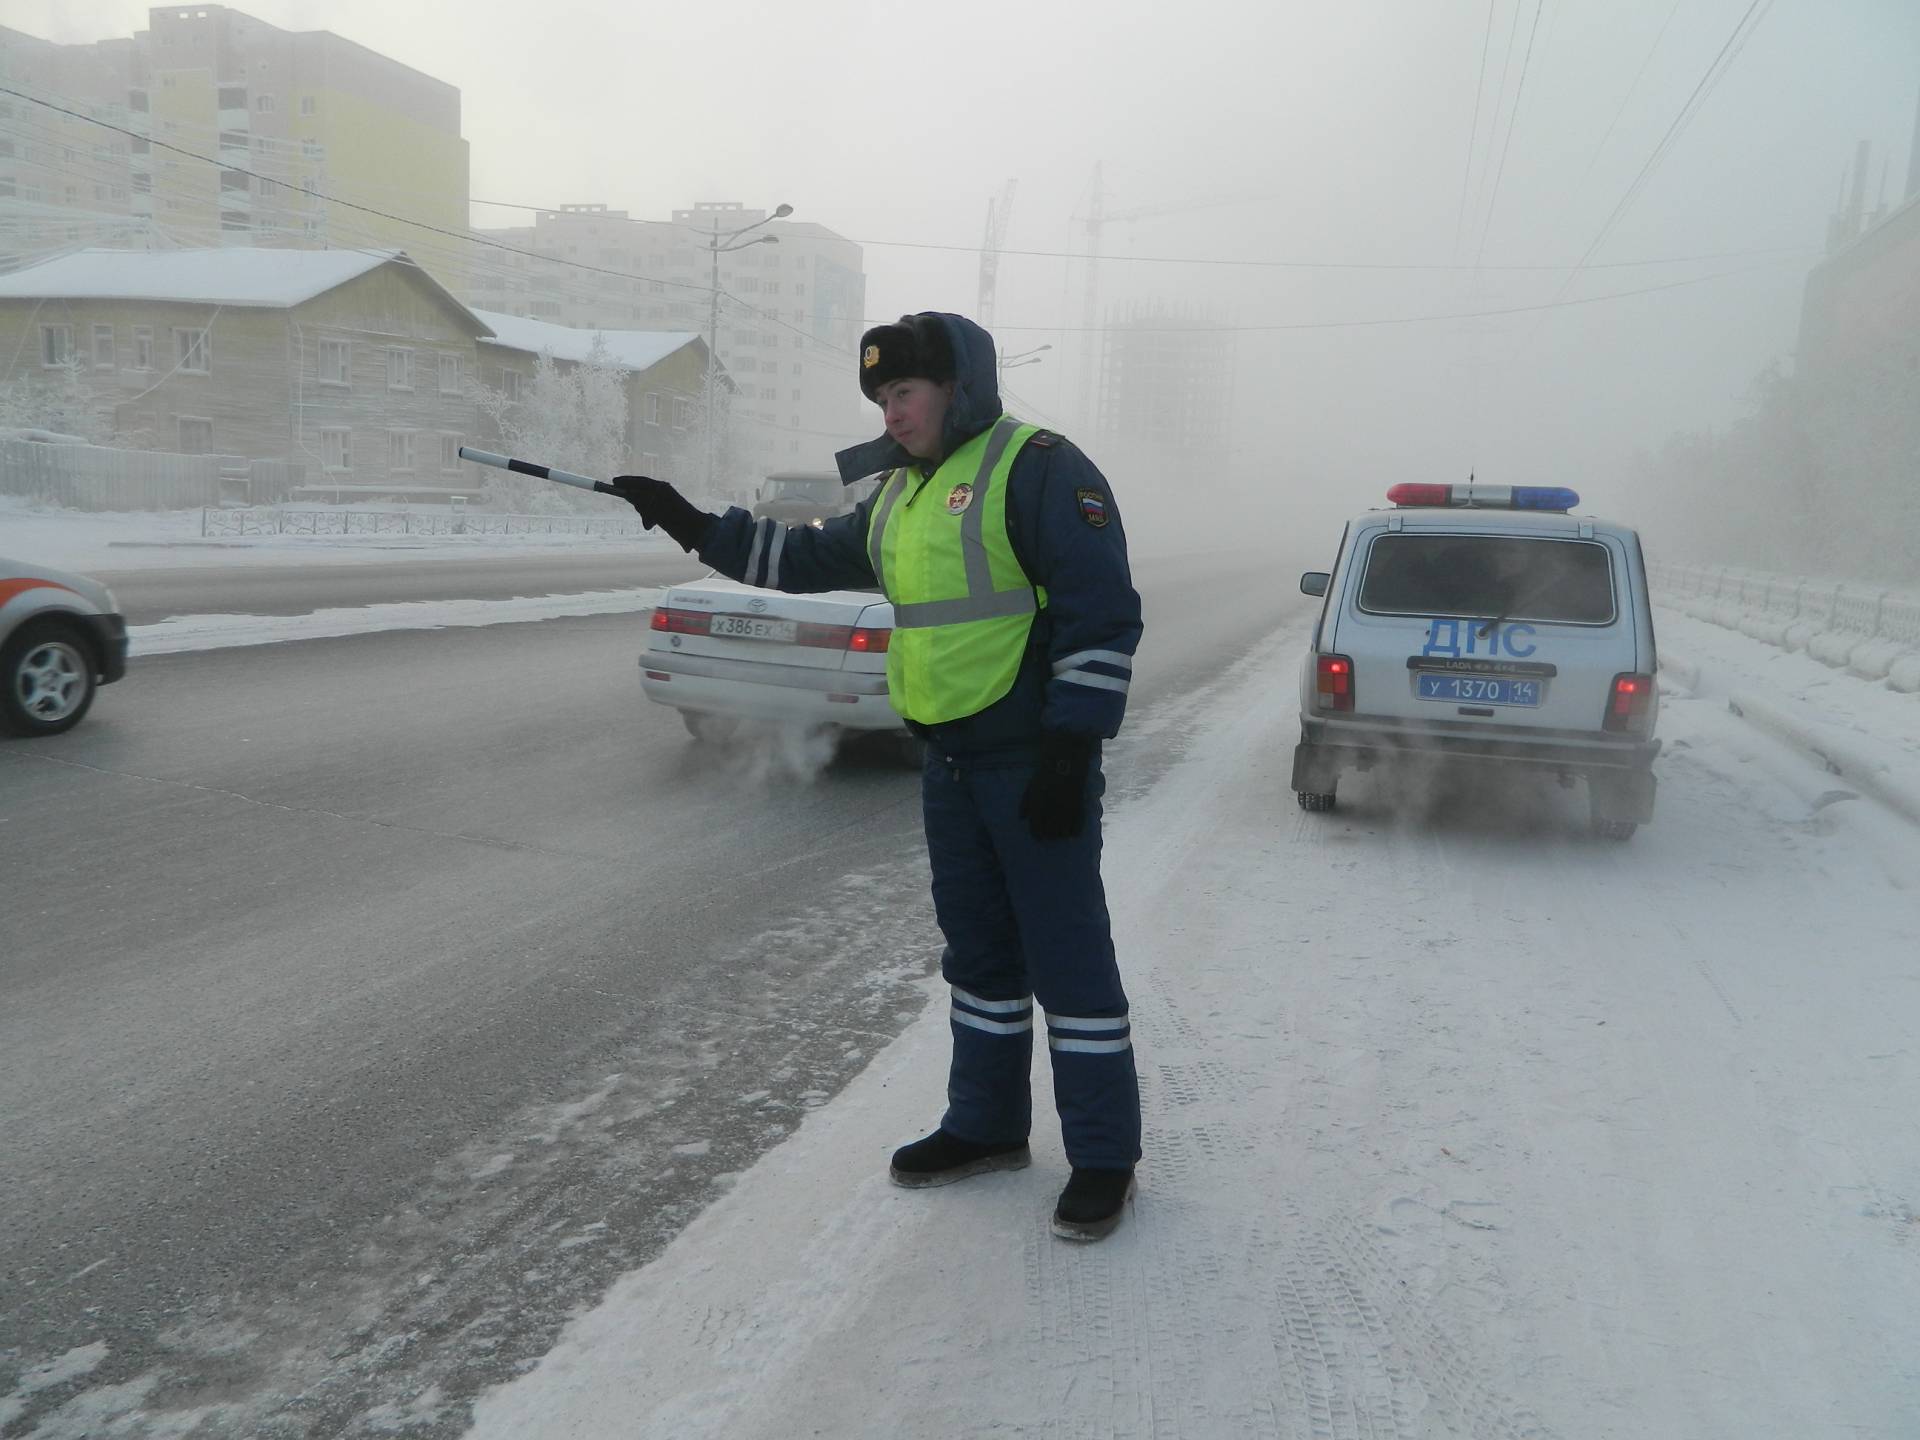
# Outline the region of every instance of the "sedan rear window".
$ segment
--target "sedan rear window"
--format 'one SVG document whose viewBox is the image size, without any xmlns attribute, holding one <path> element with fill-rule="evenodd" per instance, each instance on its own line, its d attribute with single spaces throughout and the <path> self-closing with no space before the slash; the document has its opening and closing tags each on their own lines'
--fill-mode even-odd
<svg viewBox="0 0 1920 1440">
<path fill-rule="evenodd" d="M 1400 533 L 1377 536 L 1369 551 L 1359 599 L 1360 609 L 1370 613 L 1450 616 L 1582 624 L 1610 624 L 1615 615 L 1611 560 L 1604 544 L 1533 537 Z"/>
</svg>

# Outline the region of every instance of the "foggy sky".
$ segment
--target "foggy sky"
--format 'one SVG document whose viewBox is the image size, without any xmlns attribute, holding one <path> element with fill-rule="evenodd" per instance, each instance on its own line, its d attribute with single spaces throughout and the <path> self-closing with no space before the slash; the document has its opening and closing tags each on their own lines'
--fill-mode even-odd
<svg viewBox="0 0 1920 1440">
<path fill-rule="evenodd" d="M 460 87 L 476 198 L 543 206 L 598 201 L 650 217 L 702 200 L 781 203 L 866 245 L 870 318 L 925 308 L 974 310 L 977 256 L 881 246 L 884 240 L 978 245 L 988 196 L 1018 177 L 1009 248 L 1080 252 L 1089 171 L 1103 161 L 1109 209 L 1192 202 L 1193 211 L 1108 225 L 1107 254 L 1484 266 L 1456 271 L 1261 270 L 1107 262 L 1102 299 L 1208 304 L 1237 326 L 1370 319 L 1516 307 L 1554 299 L 1567 275 L 1496 267 L 1572 264 L 1587 248 L 1749 5 L 1743 0 L 1543 0 L 1496 0 L 1472 172 L 1468 140 L 1490 8 L 1486 0 L 1271 3 L 872 4 L 859 0 L 749 0 L 703 5 L 455 0 L 253 0 L 235 7 L 283 27 L 330 29 Z M 1396 477 L 1569 478 L 1596 492 L 1636 446 L 1656 446 L 1671 429 L 1725 424 L 1756 369 L 1791 350 L 1801 291 L 1857 139 L 1875 143 L 1870 204 L 1886 160 L 1890 201 L 1901 200 L 1920 78 L 1920 7 L 1909 0 L 1779 0 L 1568 298 L 1628 290 L 1734 269 L 1748 274 L 1603 304 L 1474 321 L 1219 336 L 1236 356 L 1240 470 L 1285 487 L 1374 499 L 1378 483 Z M 1080 325 L 1080 267 L 1057 259 L 1006 258 L 997 318 L 1003 350 L 1053 343 L 1046 360 L 1009 377 L 1036 418 L 1075 422 L 1077 336 L 1044 328 Z M 143 29 L 147 7 L 122 0 L 0 0 L 0 22 L 66 42 Z M 1626 270 L 1609 262 L 1795 247 L 1800 253 Z M 1606 146 L 1595 150 L 1669 13 L 1674 17 Z M 475 206 L 476 226 L 525 223 L 527 212 Z M 1529 34 L 1534 41 L 1510 141 L 1506 129 Z M 1483 243 L 1490 175 L 1505 165 Z"/>
</svg>

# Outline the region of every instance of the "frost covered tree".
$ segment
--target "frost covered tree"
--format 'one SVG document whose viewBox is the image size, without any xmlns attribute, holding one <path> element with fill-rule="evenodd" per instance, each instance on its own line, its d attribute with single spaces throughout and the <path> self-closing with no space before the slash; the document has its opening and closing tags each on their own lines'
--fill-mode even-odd
<svg viewBox="0 0 1920 1440">
<path fill-rule="evenodd" d="M 504 391 L 475 382 L 471 387 L 474 404 L 491 422 L 512 454 L 547 465 L 597 477 L 611 477 L 627 467 L 628 410 L 625 373 L 614 363 L 602 336 L 595 334 L 586 359 L 577 363 L 558 362 L 545 350 L 536 357 L 533 376 L 513 400 Z M 490 468 L 486 473 L 485 504 L 491 510 L 526 514 L 605 509 L 606 502 L 578 489 Z"/>
<path fill-rule="evenodd" d="M 1904 519 L 1920 496 L 1920 374 L 1897 354 L 1882 351 L 1808 376 L 1790 374 L 1776 362 L 1763 369 L 1750 387 L 1742 413 L 1724 430 L 1673 434 L 1656 454 L 1639 456 L 1639 469 L 1655 495 L 1660 523 L 1651 540 L 1668 558 L 1906 586 L 1920 570 L 1920 540 Z"/>
<path fill-rule="evenodd" d="M 29 374 L 0 385 L 0 430 L 40 429 L 79 437 L 93 444 L 111 444 L 115 437 L 111 402 L 96 390 L 76 356 L 41 376 Z"/>
</svg>

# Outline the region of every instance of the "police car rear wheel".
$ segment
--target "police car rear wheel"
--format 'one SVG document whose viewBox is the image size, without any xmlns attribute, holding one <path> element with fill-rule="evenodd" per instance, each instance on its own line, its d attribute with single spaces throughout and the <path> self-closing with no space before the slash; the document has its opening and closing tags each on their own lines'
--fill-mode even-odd
<svg viewBox="0 0 1920 1440">
<path fill-rule="evenodd" d="M 1302 810 L 1311 813 L 1329 813 L 1335 808 L 1336 796 L 1331 792 L 1312 792 L 1302 791 L 1296 793 L 1297 802 Z"/>
<path fill-rule="evenodd" d="M 0 692 L 0 727 L 19 735 L 38 736 L 58 734 L 77 724 L 89 710 L 96 690 L 95 670 L 91 652 L 82 632 L 67 622 L 50 619 L 25 622 L 0 650 L 0 676 L 5 686 Z"/>
</svg>

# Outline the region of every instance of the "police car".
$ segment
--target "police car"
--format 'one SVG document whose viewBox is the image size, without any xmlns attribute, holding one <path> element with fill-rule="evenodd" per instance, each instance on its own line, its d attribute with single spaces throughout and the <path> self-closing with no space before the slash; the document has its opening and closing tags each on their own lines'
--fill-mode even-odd
<svg viewBox="0 0 1920 1440">
<path fill-rule="evenodd" d="M 91 706 L 98 686 L 118 680 L 125 675 L 128 641 L 124 620 L 108 587 L 81 575 L 0 557 L 0 729 L 27 737 L 55 735 L 76 725 Z"/>
<path fill-rule="evenodd" d="M 1393 757 L 1525 767 L 1586 783 L 1593 829 L 1604 837 L 1624 841 L 1653 816 L 1657 661 L 1645 565 L 1638 535 L 1629 527 L 1571 514 L 1579 496 L 1567 488 L 1399 483 L 1387 491 L 1392 509 L 1371 511 L 1347 524 L 1332 571 L 1303 574 L 1301 591 L 1324 599 L 1301 674 L 1301 738 L 1294 755 L 1292 786 L 1303 810 L 1332 811 L 1342 775 Z"/>
<path fill-rule="evenodd" d="M 905 755 L 917 755 L 919 746 L 887 698 L 886 659 L 893 628 L 893 608 L 877 591 L 843 590 L 791 595 L 714 576 L 668 588 L 652 614 L 648 645 L 639 660 L 642 689 L 649 700 L 677 709 L 691 734 L 704 741 L 729 739 L 745 721 L 874 733 Z"/>
</svg>

